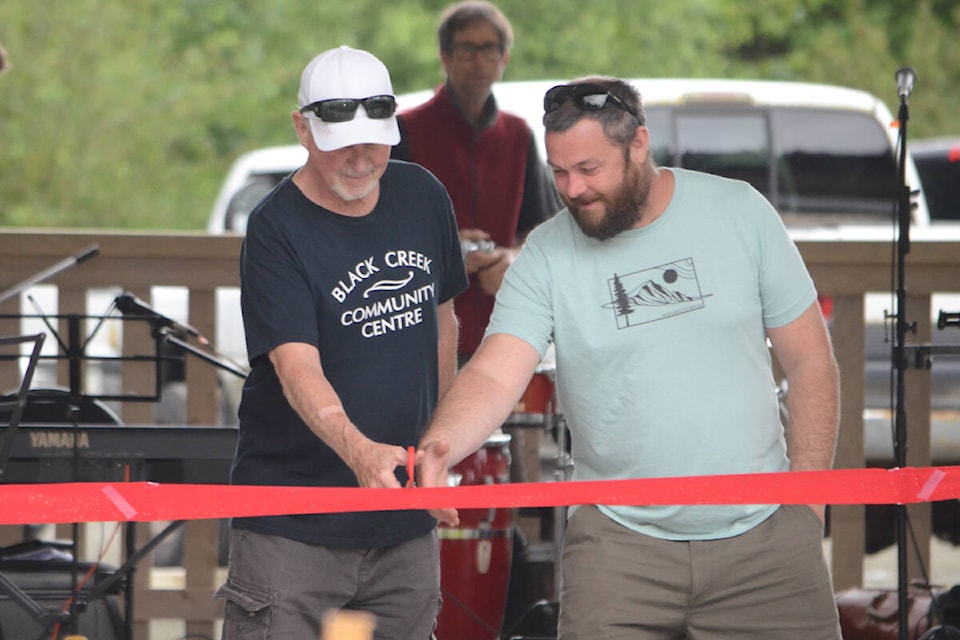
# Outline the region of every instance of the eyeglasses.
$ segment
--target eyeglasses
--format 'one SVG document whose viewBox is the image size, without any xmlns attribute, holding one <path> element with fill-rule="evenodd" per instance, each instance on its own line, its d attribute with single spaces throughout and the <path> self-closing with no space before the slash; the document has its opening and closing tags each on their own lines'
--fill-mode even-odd
<svg viewBox="0 0 960 640">
<path fill-rule="evenodd" d="M 631 115 L 640 126 L 644 125 L 644 120 L 638 112 L 604 87 L 596 84 L 584 83 L 578 84 L 558 85 L 548 90 L 544 97 L 544 111 L 548 114 L 560 108 L 563 104 L 572 99 L 577 108 L 588 111 L 600 111 L 608 104 L 612 104 Z"/>
<path fill-rule="evenodd" d="M 362 105 L 369 119 L 386 119 L 392 117 L 396 110 L 396 98 L 391 95 L 378 95 L 361 99 L 343 98 L 323 100 L 311 103 L 300 108 L 300 113 L 312 112 L 319 119 L 328 123 L 337 123 L 350 121 L 355 117 L 358 107 Z"/>
<path fill-rule="evenodd" d="M 481 45 L 475 44 L 471 42 L 461 42 L 452 44 L 450 48 L 455 58 L 461 61 L 469 61 L 474 59 L 479 52 L 485 61 L 492 62 L 499 61 L 503 55 L 503 47 L 498 43 L 489 42 Z"/>
</svg>

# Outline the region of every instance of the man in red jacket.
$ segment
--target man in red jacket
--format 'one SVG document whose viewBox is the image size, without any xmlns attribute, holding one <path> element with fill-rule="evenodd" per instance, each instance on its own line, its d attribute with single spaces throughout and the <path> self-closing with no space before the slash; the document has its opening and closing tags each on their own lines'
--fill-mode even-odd
<svg viewBox="0 0 960 640">
<path fill-rule="evenodd" d="M 469 359 L 481 343 L 503 278 L 529 231 L 561 209 L 552 178 L 548 174 L 529 126 L 518 116 L 499 111 L 490 87 L 502 77 L 509 60 L 514 35 L 509 21 L 497 7 L 486 1 L 469 0 L 451 5 L 443 12 L 438 30 L 439 53 L 446 79 L 428 102 L 397 115 L 402 141 L 392 149 L 392 158 L 418 163 L 433 173 L 446 188 L 452 199 L 470 286 L 453 300 L 460 323 L 458 358 L 461 365 Z M 502 429 L 510 435 L 510 482 L 539 481 L 541 433 L 535 429 L 507 425 Z M 530 537 L 538 537 L 536 515 L 517 524 Z M 439 628 L 453 625 L 454 618 L 446 619 L 441 611 Z M 441 556 L 448 552 L 441 540 Z M 519 535 L 514 544 L 523 544 Z M 516 576 L 517 566 L 509 572 Z"/>
<path fill-rule="evenodd" d="M 452 197 L 470 281 L 468 290 L 456 298 L 455 305 L 461 323 L 458 353 L 462 364 L 478 347 L 491 314 L 495 294 L 528 231 L 560 209 L 554 186 L 539 155 L 533 134 L 523 118 L 499 111 L 490 88 L 502 77 L 510 56 L 513 34 L 509 21 L 497 7 L 486 1 L 469 0 L 449 6 L 443 13 L 438 31 L 439 53 L 447 79 L 428 102 L 398 115 L 402 142 L 392 150 L 392 158 L 411 161 L 424 166 L 438 177 Z"/>
</svg>

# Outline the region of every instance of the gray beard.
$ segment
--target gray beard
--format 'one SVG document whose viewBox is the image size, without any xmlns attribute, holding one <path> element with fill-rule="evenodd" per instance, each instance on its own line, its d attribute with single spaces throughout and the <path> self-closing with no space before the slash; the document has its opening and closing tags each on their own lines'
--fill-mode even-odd
<svg viewBox="0 0 960 640">
<path fill-rule="evenodd" d="M 362 200 L 371 194 L 378 185 L 378 180 L 372 180 L 368 185 L 357 192 L 351 192 L 344 187 L 339 181 L 334 181 L 330 187 L 333 192 L 345 202 L 352 202 Z"/>
</svg>

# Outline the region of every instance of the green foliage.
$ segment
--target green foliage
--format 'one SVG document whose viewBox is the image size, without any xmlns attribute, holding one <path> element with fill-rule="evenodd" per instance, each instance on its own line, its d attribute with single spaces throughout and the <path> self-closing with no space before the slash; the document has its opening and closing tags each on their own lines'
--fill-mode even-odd
<svg viewBox="0 0 960 640">
<path fill-rule="evenodd" d="M 221 179 L 236 155 L 255 147 L 294 142 L 290 120 L 301 69 L 317 52 L 343 44 L 369 49 L 388 63 L 397 93 L 430 87 L 442 81 L 434 31 L 446 0 L 353 0 L 347 3 L 235 0 L 73 0 L 52 5 L 28 0 L 0 1 L 0 37 L 14 68 L 0 76 L 0 225 L 202 229 Z M 918 70 L 917 88 L 911 100 L 911 136 L 960 134 L 954 107 L 960 100 L 960 57 L 956 52 L 960 5 L 956 0 L 769 0 L 751 3 L 740 0 L 595 0 L 501 0 L 500 5 L 513 23 L 517 38 L 505 79 L 568 78 L 595 73 L 635 77 L 728 77 L 803 80 L 841 84 L 871 91 L 895 108 L 893 71 L 903 63 Z"/>
</svg>

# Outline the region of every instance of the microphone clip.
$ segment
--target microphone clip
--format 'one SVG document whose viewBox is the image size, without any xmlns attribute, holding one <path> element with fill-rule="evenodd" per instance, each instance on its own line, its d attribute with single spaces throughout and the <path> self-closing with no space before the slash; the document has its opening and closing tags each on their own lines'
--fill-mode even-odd
<svg viewBox="0 0 960 640">
<path fill-rule="evenodd" d="M 905 104 L 913 90 L 916 77 L 916 72 L 914 68 L 909 66 L 902 66 L 895 72 L 895 78 L 897 85 L 897 91 L 901 103 Z"/>
</svg>

